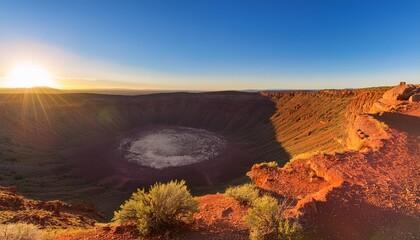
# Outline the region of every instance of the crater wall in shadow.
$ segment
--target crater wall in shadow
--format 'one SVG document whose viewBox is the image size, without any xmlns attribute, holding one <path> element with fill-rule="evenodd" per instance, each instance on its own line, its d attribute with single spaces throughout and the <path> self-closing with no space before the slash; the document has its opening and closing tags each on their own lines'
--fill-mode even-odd
<svg viewBox="0 0 420 240">
<path fill-rule="evenodd" d="M 99 209 L 107 213 L 111 212 L 127 198 L 127 194 L 138 187 L 145 187 L 157 181 L 167 181 L 171 179 L 185 179 L 191 187 L 199 189 L 224 185 L 243 177 L 253 164 L 265 161 L 278 161 L 285 164 L 289 159 L 289 155 L 283 150 L 278 142 L 270 119 L 276 110 L 276 105 L 268 97 L 255 93 L 220 92 L 195 94 L 183 93 L 149 95 L 145 96 L 118 96 L 87 94 L 21 94 L 0 96 L 1 121 L 0 128 L 3 136 L 12 139 L 31 153 L 26 159 L 32 166 L 30 177 L 35 181 L 42 176 L 44 184 L 43 194 L 39 194 L 40 190 L 35 186 L 30 186 L 27 192 L 32 196 L 43 198 L 94 202 Z M 228 143 L 227 149 L 214 159 L 186 166 L 161 169 L 143 167 L 127 161 L 115 151 L 122 136 L 149 128 L 184 127 L 204 129 L 224 137 Z M 127 189 L 113 200 L 101 194 L 110 191 L 109 189 Z M 62 190 L 57 191 L 58 186 L 57 181 L 62 183 Z M 44 161 L 37 158 L 49 158 L 48 164 Z M 87 189 L 80 193 L 80 188 Z M 15 172 L 21 168 L 16 166 Z"/>
</svg>

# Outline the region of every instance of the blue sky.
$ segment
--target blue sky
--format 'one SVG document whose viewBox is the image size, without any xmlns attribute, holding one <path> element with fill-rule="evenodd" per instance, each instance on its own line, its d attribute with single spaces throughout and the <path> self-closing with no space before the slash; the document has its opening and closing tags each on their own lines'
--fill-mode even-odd
<svg viewBox="0 0 420 240">
<path fill-rule="evenodd" d="M 38 1 L 0 0 L 0 52 L 7 53 L 0 57 L 0 76 L 6 74 L 12 63 L 27 60 L 40 62 L 62 81 L 87 82 L 84 86 L 109 87 L 219 90 L 226 89 L 309 88 L 337 88 L 392 85 L 400 81 L 420 83 L 420 1 L 348 1 L 344 0 L 324 1 L 295 0 L 285 1 L 217 1 L 213 0 L 187 1 L 112 1 L 78 0 Z"/>
</svg>

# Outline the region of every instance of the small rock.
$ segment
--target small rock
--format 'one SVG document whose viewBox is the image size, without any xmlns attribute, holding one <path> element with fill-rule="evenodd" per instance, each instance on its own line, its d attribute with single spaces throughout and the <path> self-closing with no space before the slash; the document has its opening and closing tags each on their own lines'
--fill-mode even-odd
<svg viewBox="0 0 420 240">
<path fill-rule="evenodd" d="M 222 211 L 222 217 L 224 218 L 228 216 L 229 214 L 233 212 L 233 209 L 230 207 L 226 208 L 226 209 Z"/>
</svg>

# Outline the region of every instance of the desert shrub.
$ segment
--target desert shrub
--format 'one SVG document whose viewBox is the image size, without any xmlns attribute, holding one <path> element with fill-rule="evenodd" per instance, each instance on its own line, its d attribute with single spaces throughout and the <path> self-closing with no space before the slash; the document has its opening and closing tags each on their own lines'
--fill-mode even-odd
<svg viewBox="0 0 420 240">
<path fill-rule="evenodd" d="M 115 212 L 113 220 L 120 223 L 131 222 L 136 223 L 139 233 L 142 235 L 147 235 L 154 231 L 176 225 L 180 223 L 186 222 L 192 219 L 194 213 L 198 212 L 198 203 L 188 191 L 184 181 L 172 181 L 165 184 L 157 183 L 150 188 L 149 192 L 145 192 L 144 189 L 140 189 L 131 196 L 131 198 L 121 205 L 120 210 Z"/>
<path fill-rule="evenodd" d="M 227 197 L 228 196 L 231 197 L 240 202 L 241 204 L 246 205 L 250 205 L 255 199 L 259 197 L 260 192 L 258 188 L 253 184 L 249 183 L 238 186 L 228 188 L 225 193 Z"/>
<path fill-rule="evenodd" d="M 279 167 L 277 162 L 276 161 L 273 161 L 269 162 L 264 162 L 257 164 L 254 165 L 258 168 L 277 168 Z"/>
<path fill-rule="evenodd" d="M 302 227 L 298 222 L 297 220 L 287 219 L 283 219 L 279 221 L 277 236 L 278 236 L 278 239 L 287 240 L 298 240 L 303 239 L 303 231 Z"/>
<path fill-rule="evenodd" d="M 4 224 L 0 225 L 0 239 L 7 240 L 40 240 L 42 237 L 42 230 L 39 230 L 35 225 L 29 224 L 15 223 L 13 224 Z"/>
<path fill-rule="evenodd" d="M 273 235 L 277 231 L 278 225 L 281 215 L 280 207 L 276 199 L 272 197 L 268 196 L 263 196 L 258 198 L 253 201 L 252 206 L 248 211 L 246 218 L 246 222 L 250 228 L 250 239 L 261 239 L 268 236 Z"/>
<path fill-rule="evenodd" d="M 287 201 L 283 201 L 279 203 L 276 199 L 270 196 L 265 195 L 258 198 L 253 201 L 252 206 L 248 211 L 246 218 L 246 222 L 250 229 L 250 239 L 264 239 L 268 238 L 279 239 L 300 239 L 302 230 L 300 226 L 297 222 L 283 217 L 283 212 L 287 209 L 288 205 Z"/>
</svg>

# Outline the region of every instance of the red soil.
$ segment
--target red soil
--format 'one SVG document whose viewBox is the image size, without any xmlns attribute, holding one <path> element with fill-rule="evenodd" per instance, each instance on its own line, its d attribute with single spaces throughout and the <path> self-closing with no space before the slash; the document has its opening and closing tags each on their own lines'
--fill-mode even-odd
<svg viewBox="0 0 420 240">
<path fill-rule="evenodd" d="M 136 232 L 136 228 L 134 225 L 126 224 L 128 225 L 114 226 L 96 227 L 87 231 L 79 233 L 63 235 L 55 238 L 55 240 L 100 240 L 104 239 L 109 240 L 133 240 L 139 238 Z"/>
<path fill-rule="evenodd" d="M 247 208 L 241 205 L 235 200 L 229 197 L 226 197 L 222 194 L 215 194 L 213 195 L 208 195 L 198 198 L 200 206 L 200 212 L 195 215 L 196 222 L 192 231 L 179 234 L 179 238 L 184 239 L 248 239 L 248 231 L 244 220 L 247 210 Z"/>
<path fill-rule="evenodd" d="M 244 221 L 244 218 L 246 214 L 247 208 L 241 205 L 234 199 L 226 197 L 222 194 L 205 195 L 198 198 L 200 210 L 194 217 L 195 219 L 191 226 L 173 229 L 169 232 L 153 236 L 147 237 L 147 239 L 221 239 L 248 239 L 248 231 Z M 115 226 L 96 227 L 86 232 L 60 236 L 55 240 L 94 240 L 98 239 L 121 240 L 129 240 L 139 238 L 135 230 L 135 226 L 128 224 L 129 225 Z"/>
<path fill-rule="evenodd" d="M 101 215 L 95 212 L 91 206 L 75 205 L 70 205 L 57 200 L 53 201 L 40 201 L 26 198 L 16 192 L 16 188 L 11 187 L 5 188 L 0 186 L 0 224 L 15 223 L 27 223 L 36 225 L 42 228 L 53 228 L 92 227 L 96 221 L 102 219 Z"/>
<path fill-rule="evenodd" d="M 418 111 L 411 110 L 409 116 L 401 113 L 387 113 L 375 117 L 388 124 L 390 128 L 386 131 L 390 138 L 382 140 L 382 146 L 379 150 L 367 149 L 363 152 L 347 152 L 342 154 L 328 155 L 320 155 L 304 160 L 294 160 L 290 166 L 283 169 L 261 169 L 254 167 L 248 174 L 258 186 L 281 195 L 299 200 L 294 210 L 304 215 L 302 218 L 312 227 L 314 237 L 329 239 L 369 239 L 373 237 L 400 239 L 420 238 L 418 227 L 420 207 L 418 202 L 419 191 L 417 186 L 420 181 L 419 175 L 420 167 L 420 145 L 419 141 L 420 115 Z M 413 103 L 412 109 L 418 109 L 418 103 Z M 372 124 L 368 124 L 364 127 L 371 128 Z M 385 131 L 376 129 L 375 131 Z"/>
</svg>

